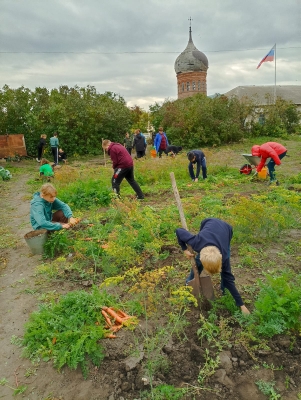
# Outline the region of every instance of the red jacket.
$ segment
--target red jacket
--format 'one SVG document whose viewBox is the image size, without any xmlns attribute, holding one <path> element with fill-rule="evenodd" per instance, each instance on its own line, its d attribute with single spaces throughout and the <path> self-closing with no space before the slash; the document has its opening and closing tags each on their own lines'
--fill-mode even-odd
<svg viewBox="0 0 301 400">
<path fill-rule="evenodd" d="M 119 168 L 123 169 L 132 167 L 133 165 L 133 160 L 131 156 L 128 152 L 125 147 L 118 143 L 111 142 L 111 143 L 108 148 L 108 153 L 113 163 L 113 169 Z"/>
<path fill-rule="evenodd" d="M 255 144 L 252 148 L 252 155 L 255 156 L 261 157 L 261 159 L 260 163 L 257 167 L 257 172 L 260 172 L 265 164 L 267 158 L 272 158 L 277 166 L 278 165 L 282 164 L 278 156 L 287 151 L 287 149 L 282 145 L 276 142 L 268 142 L 263 144 L 260 146 Z"/>
</svg>

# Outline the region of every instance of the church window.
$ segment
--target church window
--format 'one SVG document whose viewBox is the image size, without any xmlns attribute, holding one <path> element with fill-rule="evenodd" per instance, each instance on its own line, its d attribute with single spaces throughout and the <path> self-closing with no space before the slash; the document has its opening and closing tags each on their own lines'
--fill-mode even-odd
<svg viewBox="0 0 301 400">
<path fill-rule="evenodd" d="M 195 81 L 193 81 L 192 84 L 192 90 L 195 90 L 196 88 Z"/>
<path fill-rule="evenodd" d="M 184 92 L 185 88 L 185 86 L 183 82 L 182 84 L 182 92 Z"/>
<path fill-rule="evenodd" d="M 201 83 L 202 82 L 198 81 L 198 91 L 200 91 L 201 87 Z"/>
<path fill-rule="evenodd" d="M 187 91 L 191 90 L 190 89 L 190 82 L 187 82 Z"/>
</svg>

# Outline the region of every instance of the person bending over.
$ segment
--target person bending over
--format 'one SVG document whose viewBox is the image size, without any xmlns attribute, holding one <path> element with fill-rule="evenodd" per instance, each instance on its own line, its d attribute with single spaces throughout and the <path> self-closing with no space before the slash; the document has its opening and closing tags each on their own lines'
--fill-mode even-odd
<svg viewBox="0 0 301 400">
<path fill-rule="evenodd" d="M 191 179 L 195 182 L 198 182 L 198 180 L 200 172 L 200 168 L 202 167 L 202 173 L 203 179 L 207 179 L 207 170 L 205 154 L 200 150 L 193 150 L 189 152 L 188 151 L 187 155 L 189 162 L 188 168 Z M 194 166 L 196 163 L 196 174 L 194 171 Z"/>
<path fill-rule="evenodd" d="M 109 140 L 104 140 L 102 145 L 103 149 L 107 152 L 111 159 L 112 160 L 114 172 L 112 178 L 112 189 L 119 197 L 120 193 L 120 185 L 124 177 L 136 193 L 137 199 L 141 200 L 145 198 L 140 187 L 134 178 L 134 174 L 133 159 L 129 154 L 125 147 L 118 143 L 112 142 Z"/>
<path fill-rule="evenodd" d="M 267 158 L 271 158 L 267 165 L 269 172 L 270 180 L 270 184 L 273 183 L 279 184 L 276 178 L 275 173 L 275 165 L 281 165 L 281 159 L 286 156 L 287 150 L 284 146 L 276 142 L 266 142 L 260 146 L 255 144 L 252 148 L 252 156 L 262 157 L 260 163 L 256 168 L 257 172 L 260 172 L 264 166 Z"/>
<path fill-rule="evenodd" d="M 222 220 L 215 218 L 207 218 L 202 221 L 200 227 L 200 231 L 195 235 L 182 228 L 176 230 L 178 242 L 187 258 L 195 257 L 199 274 L 204 269 L 207 273 L 212 274 L 220 273 L 221 277 L 221 289 L 224 294 L 224 289 L 228 289 L 235 301 L 237 306 L 240 307 L 243 313 L 249 314 L 249 311 L 244 304 L 240 295 L 235 285 L 235 279 L 231 271 L 230 260 L 230 244 L 233 233 L 232 226 Z M 186 284 L 195 277 L 192 268 L 186 280 Z M 187 249 L 187 245 L 191 246 L 193 250 L 197 253 L 196 257 Z"/>
</svg>

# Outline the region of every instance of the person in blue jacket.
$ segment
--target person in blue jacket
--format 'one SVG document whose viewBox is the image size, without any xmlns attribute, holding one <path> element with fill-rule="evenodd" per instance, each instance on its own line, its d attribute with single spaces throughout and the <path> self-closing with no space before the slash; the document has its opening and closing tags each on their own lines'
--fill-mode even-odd
<svg viewBox="0 0 301 400">
<path fill-rule="evenodd" d="M 42 229 L 46 229 L 49 231 L 54 231 L 64 229 L 68 229 L 77 223 L 77 219 L 73 218 L 71 209 L 68 205 L 56 198 L 57 192 L 53 185 L 46 183 L 41 187 L 41 191 L 34 194 L 30 204 L 30 221 L 34 230 Z"/>
<path fill-rule="evenodd" d="M 189 162 L 188 168 L 191 179 L 195 182 L 198 182 L 198 180 L 200 172 L 200 168 L 202 167 L 202 173 L 203 179 L 207 179 L 207 170 L 205 154 L 200 150 L 193 150 L 189 152 L 188 151 L 187 155 Z M 196 173 L 194 173 L 194 164 L 196 164 Z"/>
<path fill-rule="evenodd" d="M 154 144 L 155 149 L 159 156 L 160 159 L 163 151 L 166 155 L 168 155 L 167 151 L 167 147 L 169 146 L 168 140 L 165 132 L 164 132 L 162 127 L 159 127 L 159 130 L 155 137 Z"/>
<path fill-rule="evenodd" d="M 187 249 L 187 245 L 190 245 L 197 254 L 195 259 L 199 273 L 204 269 L 207 273 L 212 274 L 221 273 L 221 291 L 228 289 L 235 301 L 236 305 L 240 307 L 243 313 L 249 314 L 249 311 L 244 304 L 240 295 L 235 286 L 235 279 L 231 271 L 230 260 L 230 244 L 233 233 L 232 226 L 222 220 L 215 218 L 207 218 L 202 221 L 200 227 L 200 231 L 195 235 L 182 228 L 177 229 L 176 232 L 178 242 L 187 258 L 190 258 L 196 256 Z M 192 268 L 186 282 L 187 283 L 195 277 Z"/>
</svg>

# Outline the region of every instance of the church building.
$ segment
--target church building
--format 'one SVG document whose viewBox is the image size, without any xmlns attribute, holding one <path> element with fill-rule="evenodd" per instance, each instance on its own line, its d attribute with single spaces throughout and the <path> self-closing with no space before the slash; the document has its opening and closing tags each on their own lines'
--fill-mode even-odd
<svg viewBox="0 0 301 400">
<path fill-rule="evenodd" d="M 174 66 L 177 78 L 178 95 L 178 99 L 181 99 L 192 96 L 198 93 L 203 93 L 207 96 L 207 82 L 206 82 L 208 66 L 208 60 L 205 54 L 198 50 L 195 46 L 192 40 L 192 36 L 191 25 L 189 31 L 189 40 L 186 48 L 177 58 Z"/>
</svg>

